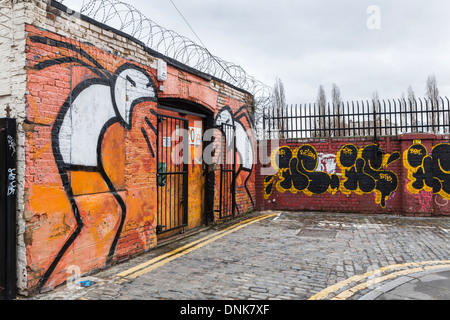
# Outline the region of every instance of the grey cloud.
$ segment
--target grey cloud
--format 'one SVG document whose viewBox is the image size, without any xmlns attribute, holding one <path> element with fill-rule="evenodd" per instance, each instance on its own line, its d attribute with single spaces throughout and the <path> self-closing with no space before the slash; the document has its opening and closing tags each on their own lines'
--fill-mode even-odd
<svg viewBox="0 0 450 320">
<path fill-rule="evenodd" d="M 227 1 L 209 0 L 174 0 L 177 5 L 207 47 L 213 54 L 242 66 L 248 73 L 269 85 L 273 84 L 277 75 L 285 83 L 288 103 L 301 103 L 315 101 L 317 89 L 322 83 L 330 93 L 332 83 L 339 84 L 345 99 L 369 99 L 376 89 L 383 98 L 398 98 L 412 84 L 417 96 L 424 96 L 426 77 L 435 72 L 442 95 L 448 94 L 450 87 L 450 67 L 447 62 L 450 51 L 447 36 L 450 32 L 450 25 L 447 18 L 450 7 L 450 2 L 438 0 L 423 1 L 389 0 L 276 0 L 231 0 Z M 134 5 L 156 22 L 196 41 L 195 37 L 168 0 L 122 0 Z M 381 11 L 381 30 L 371 30 L 367 29 L 367 8 L 371 5 L 378 5 Z"/>
</svg>

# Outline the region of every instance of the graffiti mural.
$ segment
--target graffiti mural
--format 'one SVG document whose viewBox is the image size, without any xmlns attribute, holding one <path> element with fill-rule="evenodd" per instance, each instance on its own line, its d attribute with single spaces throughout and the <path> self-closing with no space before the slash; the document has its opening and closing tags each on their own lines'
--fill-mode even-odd
<svg viewBox="0 0 450 320">
<path fill-rule="evenodd" d="M 235 113 L 228 105 L 220 110 L 216 118 L 215 124 L 218 128 L 223 124 L 235 125 L 235 134 L 236 150 L 238 157 L 237 161 L 239 161 L 237 170 L 236 177 L 242 176 L 242 179 L 237 179 L 238 181 L 243 180 L 243 187 L 245 188 L 247 195 L 251 202 L 253 207 L 255 206 L 252 194 L 249 189 L 248 182 L 252 175 L 254 164 L 254 147 L 252 142 L 253 138 L 248 130 L 254 127 L 252 119 L 248 114 L 248 110 L 246 106 L 239 108 Z M 227 148 L 229 151 L 233 137 L 227 137 Z M 230 134 L 229 130 L 226 134 Z"/>
<path fill-rule="evenodd" d="M 445 143 L 434 146 L 430 156 L 426 147 L 421 144 L 415 144 L 405 151 L 403 159 L 404 161 L 404 165 L 408 171 L 408 182 L 406 187 L 409 192 L 413 194 L 417 194 L 423 190 L 427 192 L 433 192 L 433 194 L 442 196 L 445 200 L 450 200 L 450 144 Z"/>
<path fill-rule="evenodd" d="M 375 193 L 376 197 L 376 201 L 382 208 L 386 208 L 387 201 L 392 194 L 397 190 L 399 182 L 397 174 L 392 171 L 384 170 L 390 165 L 399 160 L 401 156 L 399 152 L 388 154 L 384 154 L 378 145 L 373 144 L 360 149 L 353 145 L 347 145 L 343 146 L 337 155 L 337 160 L 338 164 L 341 169 L 342 178 L 340 191 L 345 194 L 356 193 L 360 195 L 366 194 Z"/>
<path fill-rule="evenodd" d="M 319 153 L 319 162 L 318 166 L 317 171 L 321 171 L 326 172 L 330 174 L 335 174 L 336 172 L 337 164 L 336 159 L 336 155 L 332 154 L 327 154 Z"/>
<path fill-rule="evenodd" d="M 308 196 L 324 194 L 328 192 L 333 194 L 337 192 L 339 188 L 339 179 L 338 175 L 317 171 L 319 164 L 319 157 L 315 147 L 308 145 L 304 145 L 294 150 L 286 146 L 280 148 L 272 153 L 272 167 L 277 171 L 276 175 L 269 176 L 265 178 L 264 185 L 265 198 L 268 199 L 275 188 L 281 193 L 290 192 L 294 194 L 302 192 Z"/>
<path fill-rule="evenodd" d="M 255 151 L 252 114 L 241 94 L 234 91 L 225 96 L 194 72 L 183 72 L 183 79 L 176 65 L 168 65 L 169 82 L 164 91 L 157 90 L 157 58 L 151 56 L 144 58 L 129 54 L 120 46 L 118 51 L 110 50 L 31 26 L 27 24 L 26 53 L 27 91 L 26 96 L 26 118 L 24 123 L 26 158 L 24 216 L 26 227 L 24 238 L 27 257 L 27 279 L 30 288 L 41 290 L 51 289 L 68 280 L 70 269 L 79 268 L 81 274 L 87 274 L 154 248 L 158 241 L 158 188 L 168 188 L 170 197 L 184 202 L 171 184 L 157 173 L 169 170 L 168 163 L 158 163 L 158 152 L 173 142 L 169 136 L 161 134 L 158 140 L 158 116 L 167 106 L 163 104 L 174 101 L 186 107 L 194 102 L 204 109 L 206 117 L 190 118 L 190 152 L 193 159 L 188 177 L 189 229 L 202 225 L 211 216 L 220 199 L 206 200 L 206 189 L 217 190 L 220 185 L 217 170 L 208 170 L 202 157 L 205 146 L 202 140 L 204 126 L 231 124 L 236 127 L 236 210 L 239 215 L 255 209 Z M 219 130 L 214 128 L 215 139 L 220 136 Z M 9 193 L 16 192 L 12 185 Z"/>
<path fill-rule="evenodd" d="M 125 193 L 120 191 L 125 189 L 124 175 L 126 171 L 124 150 L 126 135 L 136 142 L 136 136 L 140 134 L 150 156 L 155 159 L 156 112 L 151 108 L 156 106 L 157 100 L 155 83 L 149 73 L 137 65 L 127 62 L 119 63 L 115 66 L 104 66 L 80 46 L 46 36 L 32 35 L 29 39 L 30 45 L 43 46 L 55 48 L 61 55 L 54 58 L 39 59 L 33 68 L 37 76 L 58 67 L 69 68 L 71 88 L 69 94 L 61 106 L 51 127 L 51 148 L 62 185 L 74 219 L 73 227 L 66 227 L 66 236 L 56 254 L 46 269 L 38 285 L 40 289 L 45 286 L 63 259 L 67 259 L 68 254 L 74 255 L 73 245 L 78 241 L 86 248 L 86 257 L 92 255 L 90 247 L 97 243 L 95 254 L 97 259 L 103 255 L 107 265 L 113 259 L 123 235 L 128 210 L 136 206 L 132 199 L 125 199 Z M 135 109 L 138 105 L 147 109 L 145 118 L 138 121 L 133 116 Z M 141 202 L 139 211 L 146 209 L 147 203 Z"/>
</svg>

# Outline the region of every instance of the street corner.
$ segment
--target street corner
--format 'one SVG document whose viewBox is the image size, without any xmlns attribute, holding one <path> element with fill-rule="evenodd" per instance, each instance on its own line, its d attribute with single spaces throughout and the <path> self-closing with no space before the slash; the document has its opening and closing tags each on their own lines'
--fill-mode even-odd
<svg viewBox="0 0 450 320">
<path fill-rule="evenodd" d="M 415 263 L 410 263 L 399 265 L 393 265 L 370 271 L 361 275 L 357 275 L 327 288 L 316 294 L 307 300 L 374 300 L 378 299 L 385 300 L 402 300 L 401 293 L 386 295 L 390 292 L 403 286 L 409 282 L 434 274 L 450 271 L 450 260 L 445 261 L 430 261 Z M 444 285 L 450 284 L 449 277 L 450 273 L 446 273 L 447 277 L 440 277 L 439 280 L 442 280 Z M 415 297 L 419 300 L 437 299 L 437 297 L 423 295 L 421 298 Z M 450 299 L 450 291 L 447 291 L 439 298 L 444 299 Z M 414 296 L 410 293 L 405 300 L 411 300 Z M 410 292 L 415 290 L 408 288 Z"/>
</svg>

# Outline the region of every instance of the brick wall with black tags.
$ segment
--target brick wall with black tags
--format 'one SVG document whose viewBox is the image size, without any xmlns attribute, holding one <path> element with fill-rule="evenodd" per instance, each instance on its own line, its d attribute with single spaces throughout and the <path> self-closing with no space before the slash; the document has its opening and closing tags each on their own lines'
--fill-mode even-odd
<svg viewBox="0 0 450 320">
<path fill-rule="evenodd" d="M 450 215 L 450 177 L 448 173 L 450 168 L 450 151 L 449 136 L 429 134 L 404 134 L 392 137 L 382 137 L 375 144 L 372 138 L 339 138 L 300 140 L 287 140 L 277 141 L 275 148 L 266 142 L 267 153 L 271 158 L 270 164 L 264 165 L 258 164 L 256 181 L 257 191 L 257 210 L 278 210 L 384 214 L 424 216 Z M 261 170 L 267 170 L 263 175 Z"/>
</svg>

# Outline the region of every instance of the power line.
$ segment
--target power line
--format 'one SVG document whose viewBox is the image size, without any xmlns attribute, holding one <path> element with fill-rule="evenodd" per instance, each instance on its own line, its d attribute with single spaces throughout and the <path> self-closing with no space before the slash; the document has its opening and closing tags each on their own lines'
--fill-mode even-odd
<svg viewBox="0 0 450 320">
<path fill-rule="evenodd" d="M 207 52 L 220 66 L 236 83 L 237 81 L 221 63 L 215 56 L 211 54 L 211 53 L 195 31 L 184 16 L 173 1 L 171 0 L 170 1 L 174 7 L 180 15 L 190 29 Z"/>
</svg>

